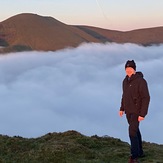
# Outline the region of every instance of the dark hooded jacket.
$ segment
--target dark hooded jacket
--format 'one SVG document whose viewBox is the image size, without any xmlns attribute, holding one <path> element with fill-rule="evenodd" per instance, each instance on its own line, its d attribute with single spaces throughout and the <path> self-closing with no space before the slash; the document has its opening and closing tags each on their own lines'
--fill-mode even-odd
<svg viewBox="0 0 163 163">
<path fill-rule="evenodd" d="M 143 74 L 140 72 L 136 72 L 136 74 L 132 75 L 129 79 L 127 75 L 123 81 L 123 92 L 122 97 L 120 110 L 125 112 L 127 114 L 133 113 L 138 115 L 139 116 L 145 117 L 148 111 L 149 101 L 150 101 L 150 97 L 146 80 L 143 78 Z"/>
</svg>

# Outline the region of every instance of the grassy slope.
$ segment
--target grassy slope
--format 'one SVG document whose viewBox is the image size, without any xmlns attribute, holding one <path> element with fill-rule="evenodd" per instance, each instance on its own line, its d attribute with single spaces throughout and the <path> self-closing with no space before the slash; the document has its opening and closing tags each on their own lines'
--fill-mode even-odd
<svg viewBox="0 0 163 163">
<path fill-rule="evenodd" d="M 32 50 L 47 51 L 54 51 L 62 49 L 69 47 L 76 47 L 83 43 L 93 43 L 91 42 L 100 43 L 110 42 L 123 43 L 134 43 L 146 46 L 149 46 L 154 44 L 158 45 L 163 43 L 163 26 L 159 27 L 140 29 L 125 32 L 100 28 L 88 26 L 80 26 L 68 25 L 57 20 L 51 17 L 40 16 L 36 14 L 27 13 L 23 13 L 11 17 L 7 19 L 0 23 L 0 46 L 4 46 L 4 48 L 1 48 L 0 51 L 1 54 L 11 52 L 15 52 Z"/>
<path fill-rule="evenodd" d="M 50 133 L 41 137 L 37 138 L 28 139 L 20 137 L 16 137 L 0 136 L 0 162 L 5 163 L 65 163 L 126 163 L 128 159 L 129 153 L 129 144 L 118 139 L 113 138 L 109 137 L 100 137 L 96 136 L 88 137 L 81 134 L 75 131 L 68 131 L 63 133 Z M 145 142 L 143 144 L 146 157 L 140 159 L 142 163 L 163 163 L 163 145 L 159 145 Z"/>
</svg>

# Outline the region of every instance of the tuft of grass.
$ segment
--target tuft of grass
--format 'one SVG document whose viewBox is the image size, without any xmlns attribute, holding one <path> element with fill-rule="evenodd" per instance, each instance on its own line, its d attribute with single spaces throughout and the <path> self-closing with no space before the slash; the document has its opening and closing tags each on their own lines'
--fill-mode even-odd
<svg viewBox="0 0 163 163">
<path fill-rule="evenodd" d="M 46 163 L 126 163 L 128 160 L 130 148 L 129 144 L 118 139 L 114 138 L 108 136 L 100 137 L 96 135 L 89 137 L 82 134 L 76 131 L 68 131 L 61 133 L 49 133 L 43 136 L 37 138 L 33 138 L 29 139 L 20 137 L 18 136 L 12 137 L 0 135 L 0 162 L 3 163 Z M 163 145 L 156 144 L 147 142 L 143 142 L 143 146 L 146 156 L 146 157 L 140 159 L 141 163 L 163 163 Z"/>
</svg>

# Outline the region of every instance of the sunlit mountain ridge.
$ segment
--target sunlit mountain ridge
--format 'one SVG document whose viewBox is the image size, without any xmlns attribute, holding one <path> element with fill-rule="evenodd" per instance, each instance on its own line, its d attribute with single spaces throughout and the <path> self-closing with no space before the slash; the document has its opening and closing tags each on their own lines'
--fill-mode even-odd
<svg viewBox="0 0 163 163">
<path fill-rule="evenodd" d="M 0 49 L 0 53 L 12 52 L 17 51 L 35 50 L 42 51 L 54 51 L 68 47 L 76 47 L 83 43 L 88 43 L 92 42 L 99 43 L 113 42 L 118 43 L 133 43 L 142 45 L 146 46 L 154 44 L 159 44 L 163 43 L 163 27 L 156 27 L 143 29 L 139 29 L 125 32 L 113 30 L 104 29 L 95 27 L 86 26 L 82 26 L 68 25 L 61 22 L 52 17 L 46 17 L 35 14 L 27 13 L 23 13 L 11 17 L 4 21 L 0 23 L 0 47 L 4 47 Z"/>
</svg>

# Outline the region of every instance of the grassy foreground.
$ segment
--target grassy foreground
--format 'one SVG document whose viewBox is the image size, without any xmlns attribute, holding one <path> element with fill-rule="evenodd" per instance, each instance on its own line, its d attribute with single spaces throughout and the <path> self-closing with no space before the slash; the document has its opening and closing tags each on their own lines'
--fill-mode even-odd
<svg viewBox="0 0 163 163">
<path fill-rule="evenodd" d="M 41 137 L 37 138 L 33 138 L 29 139 L 20 137 L 12 137 L 0 135 L 0 163 L 127 163 L 129 155 L 130 148 L 128 143 L 123 142 L 119 139 L 108 137 L 98 137 L 97 135 L 89 137 L 81 134 L 75 131 L 69 131 L 62 133 L 49 133 Z M 152 143 L 143 142 L 144 152 L 145 150 L 146 157 L 140 159 L 141 163 L 163 163 L 163 145 L 160 145 Z"/>
</svg>

